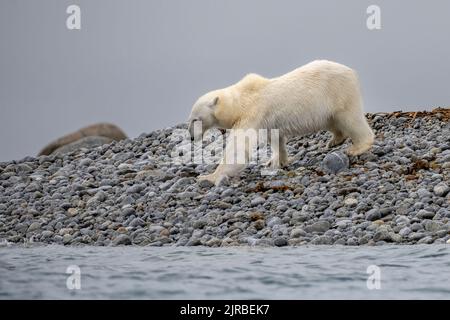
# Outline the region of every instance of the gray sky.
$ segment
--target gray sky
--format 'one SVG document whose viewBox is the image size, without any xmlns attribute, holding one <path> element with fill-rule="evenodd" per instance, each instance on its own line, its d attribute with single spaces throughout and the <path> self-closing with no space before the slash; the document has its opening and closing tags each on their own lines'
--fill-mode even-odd
<svg viewBox="0 0 450 320">
<path fill-rule="evenodd" d="M 70 0 L 0 0 L 0 160 L 8 160 L 36 154 L 45 144 L 62 135 L 98 121 L 107 121 L 119 125 L 130 137 L 185 121 L 196 98 L 207 91 L 232 84 L 251 71 L 267 77 L 278 76 L 315 59 L 328 59 L 347 64 L 359 72 L 367 111 L 417 110 L 450 104 L 450 18 L 450 1 L 410 1 L 320 0 L 310 1 L 288 0 L 121 0 Z M 81 30 L 67 30 L 66 25 L 66 9 L 71 3 L 81 6 Z M 368 30 L 366 26 L 366 9 L 371 3 L 381 7 L 381 30 Z"/>
</svg>

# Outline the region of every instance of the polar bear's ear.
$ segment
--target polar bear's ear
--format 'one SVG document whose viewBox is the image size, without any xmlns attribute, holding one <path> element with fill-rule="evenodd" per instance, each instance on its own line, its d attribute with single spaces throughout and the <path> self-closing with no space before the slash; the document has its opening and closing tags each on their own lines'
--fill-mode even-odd
<svg viewBox="0 0 450 320">
<path fill-rule="evenodd" d="M 212 108 L 213 108 L 217 105 L 219 101 L 219 97 L 217 97 L 219 96 L 215 97 L 211 105 L 209 106 Z"/>
</svg>

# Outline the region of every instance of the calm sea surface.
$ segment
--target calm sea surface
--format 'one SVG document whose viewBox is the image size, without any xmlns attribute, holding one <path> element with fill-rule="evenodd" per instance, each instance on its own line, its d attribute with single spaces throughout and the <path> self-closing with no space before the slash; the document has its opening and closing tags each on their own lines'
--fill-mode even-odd
<svg viewBox="0 0 450 320">
<path fill-rule="evenodd" d="M 0 299 L 302 299 L 378 299 L 450 299 L 450 245 L 386 246 L 370 247 L 314 246 L 290 248 L 253 248 L 249 247 L 229 248 L 181 247 L 67 247 L 53 245 L 30 247 L 0 247 Z M 367 289 L 378 285 L 380 289 Z"/>
</svg>

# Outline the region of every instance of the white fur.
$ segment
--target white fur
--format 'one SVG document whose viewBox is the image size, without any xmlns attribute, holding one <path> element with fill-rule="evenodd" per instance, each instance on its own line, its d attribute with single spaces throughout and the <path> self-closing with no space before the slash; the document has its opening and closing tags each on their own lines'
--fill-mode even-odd
<svg viewBox="0 0 450 320">
<path fill-rule="evenodd" d="M 280 148 L 279 153 L 273 155 L 270 165 L 274 168 L 286 165 L 288 160 L 285 144 L 288 138 L 294 136 L 304 136 L 322 130 L 327 130 L 333 132 L 333 137 L 327 146 L 331 147 L 341 144 L 347 138 L 351 138 L 353 145 L 346 151 L 351 155 L 358 155 L 368 150 L 373 143 L 374 135 L 365 118 L 363 108 L 358 78 L 355 71 L 341 64 L 324 60 L 317 60 L 279 77 L 268 79 L 255 74 L 249 74 L 237 83 L 226 88 L 209 92 L 200 98 L 193 107 L 190 119 L 190 125 L 196 120 L 203 120 L 203 131 L 215 127 L 226 129 L 237 128 L 270 129 L 280 129 Z M 213 174 L 199 177 L 217 183 L 222 176 L 235 176 L 244 166 L 221 163 Z"/>
</svg>

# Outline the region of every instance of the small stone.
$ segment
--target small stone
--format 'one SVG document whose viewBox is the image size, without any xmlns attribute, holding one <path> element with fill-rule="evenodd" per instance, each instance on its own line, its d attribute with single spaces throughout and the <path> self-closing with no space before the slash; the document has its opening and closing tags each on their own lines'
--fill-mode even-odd
<svg viewBox="0 0 450 320">
<path fill-rule="evenodd" d="M 125 163 L 123 163 L 117 166 L 118 170 L 128 170 L 132 169 L 132 165 Z"/>
<path fill-rule="evenodd" d="M 59 235 L 62 236 L 67 235 L 65 234 L 70 234 L 74 231 L 73 230 L 72 228 L 63 228 L 59 230 Z"/>
<path fill-rule="evenodd" d="M 126 191 L 128 194 L 132 194 L 139 193 L 146 188 L 146 185 L 144 184 L 135 184 L 127 189 Z"/>
<path fill-rule="evenodd" d="M 68 234 L 65 234 L 63 237 L 63 244 L 69 244 L 72 240 L 73 239 L 72 235 Z"/>
<path fill-rule="evenodd" d="M 427 189 L 421 188 L 417 191 L 418 196 L 422 199 L 423 198 L 431 197 L 431 194 Z"/>
<path fill-rule="evenodd" d="M 366 212 L 365 216 L 366 220 L 370 221 L 374 221 L 380 219 L 381 219 L 381 214 L 379 210 L 377 209 L 372 209 L 367 212 Z"/>
<path fill-rule="evenodd" d="M 375 220 L 374 222 L 373 220 L 373 225 L 379 226 L 384 225 L 384 221 L 382 220 Z"/>
<path fill-rule="evenodd" d="M 220 187 L 221 186 L 229 186 L 230 184 L 230 180 L 228 176 L 224 175 L 220 177 L 217 182 L 216 185 Z"/>
<path fill-rule="evenodd" d="M 421 244 L 431 244 L 433 242 L 433 238 L 430 236 L 426 236 L 422 238 L 416 243 Z"/>
<path fill-rule="evenodd" d="M 441 184 L 436 185 L 433 189 L 435 195 L 440 197 L 444 197 L 450 192 L 450 188 L 447 184 L 443 183 L 439 183 Z"/>
<path fill-rule="evenodd" d="M 123 227 L 119 227 L 117 230 L 118 233 L 127 233 L 128 232 L 127 228 Z"/>
<path fill-rule="evenodd" d="M 197 229 L 201 229 L 207 225 L 207 221 L 203 220 L 197 220 L 199 221 L 195 221 L 193 225 L 194 228 Z"/>
<path fill-rule="evenodd" d="M 198 194 L 200 193 L 194 192 L 184 191 L 186 192 L 181 192 L 177 194 L 177 198 L 180 199 L 193 199 L 200 195 Z"/>
<path fill-rule="evenodd" d="M 254 212 L 250 213 L 249 217 L 251 221 L 256 221 L 262 219 L 264 219 L 264 215 L 262 213 L 258 212 Z"/>
<path fill-rule="evenodd" d="M 421 219 L 432 219 L 435 215 L 435 213 L 433 212 L 431 212 L 423 209 L 421 210 L 417 213 L 417 217 Z"/>
<path fill-rule="evenodd" d="M 313 232 L 317 232 L 322 233 L 326 231 L 331 227 L 329 222 L 327 221 L 319 221 L 317 222 L 316 222 L 311 225 L 305 227 L 304 230 L 309 233 Z"/>
<path fill-rule="evenodd" d="M 391 238 L 389 233 L 386 229 L 382 228 L 384 229 L 379 228 L 382 230 L 378 230 L 374 235 L 373 239 L 375 242 L 382 241 L 391 241 Z"/>
<path fill-rule="evenodd" d="M 187 242 L 186 246 L 198 246 L 202 244 L 200 240 L 200 239 L 194 237 L 192 238 Z"/>
<path fill-rule="evenodd" d="M 52 231 L 46 230 L 42 232 L 41 237 L 44 239 L 48 238 L 54 235 L 54 233 Z"/>
<path fill-rule="evenodd" d="M 274 217 L 272 218 L 268 221 L 267 226 L 271 228 L 276 225 L 282 224 L 282 220 L 278 217 Z"/>
<path fill-rule="evenodd" d="M 86 166 L 86 167 L 92 164 L 93 161 L 89 158 L 85 158 L 81 160 L 79 164 L 81 165 L 79 166 Z"/>
<path fill-rule="evenodd" d="M 145 225 L 145 221 L 139 217 L 134 219 L 130 222 L 129 226 L 132 227 L 138 227 L 143 226 Z"/>
<path fill-rule="evenodd" d="M 27 164 L 23 163 L 17 165 L 17 168 L 19 172 L 29 172 L 33 170 L 32 167 Z"/>
<path fill-rule="evenodd" d="M 251 201 L 251 205 L 253 206 L 257 206 L 265 203 L 266 201 L 267 200 L 260 196 L 258 196 L 254 198 Z"/>
<path fill-rule="evenodd" d="M 265 221 L 261 219 L 256 221 L 253 223 L 253 227 L 254 226 L 256 230 L 262 230 L 265 226 Z"/>
<path fill-rule="evenodd" d="M 358 242 L 356 238 L 354 237 L 352 237 L 348 239 L 346 243 L 349 246 L 354 246 L 358 245 Z"/>
<path fill-rule="evenodd" d="M 128 217 L 135 214 L 136 213 L 134 208 L 132 207 L 127 207 L 122 210 L 122 214 L 124 217 Z"/>
<path fill-rule="evenodd" d="M 77 208 L 69 208 L 68 210 L 67 208 L 67 212 L 70 217 L 73 217 L 77 215 L 79 211 L 78 210 Z"/>
<path fill-rule="evenodd" d="M 274 240 L 274 245 L 278 247 L 286 246 L 288 245 L 288 241 L 285 238 L 279 237 Z"/>
<path fill-rule="evenodd" d="M 167 237 L 171 234 L 170 233 L 168 229 L 164 228 L 165 229 L 161 230 L 159 234 L 161 235 L 159 236 Z"/>
<path fill-rule="evenodd" d="M 212 181 L 206 180 L 200 180 L 198 183 L 199 186 L 203 188 L 210 188 L 214 186 L 214 183 L 210 182 Z"/>
<path fill-rule="evenodd" d="M 129 245 L 131 244 L 131 240 L 129 236 L 125 234 L 119 234 L 113 241 L 113 245 L 117 246 L 120 245 Z"/>
<path fill-rule="evenodd" d="M 312 244 L 319 245 L 329 245 L 333 243 L 333 241 L 331 237 L 324 235 L 320 235 L 322 236 L 315 237 L 311 242 Z"/>
<path fill-rule="evenodd" d="M 291 239 L 292 238 L 298 238 L 302 236 L 306 236 L 308 234 L 301 228 L 293 228 L 290 234 Z"/>
<path fill-rule="evenodd" d="M 399 231 L 399 235 L 402 235 L 400 236 L 405 237 L 409 235 L 412 231 L 409 227 L 405 227 L 403 228 Z"/>
<path fill-rule="evenodd" d="M 151 234 L 152 233 L 157 233 L 159 234 L 164 228 L 164 227 L 157 225 L 153 225 L 148 228 L 148 232 Z"/>
<path fill-rule="evenodd" d="M 353 198 L 346 198 L 344 201 L 344 203 L 346 206 L 353 207 L 357 205 L 358 204 L 358 200 Z"/>
<path fill-rule="evenodd" d="M 192 178 L 184 177 L 180 179 L 179 179 L 170 187 L 168 191 L 171 192 L 175 192 L 183 190 L 186 186 L 192 183 Z"/>
<path fill-rule="evenodd" d="M 37 222 L 34 222 L 28 227 L 27 232 L 32 232 L 40 229 L 41 228 L 41 224 Z"/>
<path fill-rule="evenodd" d="M 426 220 L 424 223 L 424 227 L 426 231 L 433 232 L 435 232 L 443 228 L 443 224 L 439 222 L 431 220 Z"/>
<path fill-rule="evenodd" d="M 346 228 L 352 224 L 352 221 L 348 219 L 344 220 L 340 220 L 336 222 L 336 226 L 341 229 L 345 229 Z"/>
<path fill-rule="evenodd" d="M 95 196 L 98 201 L 101 202 L 105 201 L 107 198 L 106 193 L 102 191 L 100 191 L 95 195 L 97 196 Z"/>
<path fill-rule="evenodd" d="M 222 243 L 222 240 L 218 238 L 214 237 L 212 238 L 206 242 L 206 245 L 210 247 L 220 247 Z"/>
</svg>

